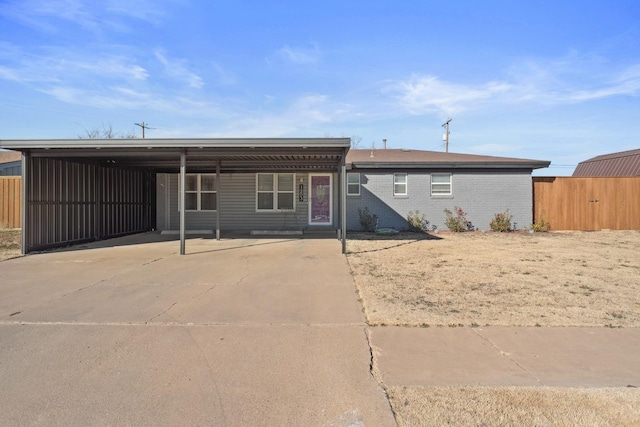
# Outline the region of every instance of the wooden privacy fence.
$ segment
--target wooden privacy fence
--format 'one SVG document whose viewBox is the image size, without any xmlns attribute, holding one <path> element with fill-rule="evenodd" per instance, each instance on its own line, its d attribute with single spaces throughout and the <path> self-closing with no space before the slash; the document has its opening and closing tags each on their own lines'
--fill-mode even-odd
<svg viewBox="0 0 640 427">
<path fill-rule="evenodd" d="M 533 191 L 534 219 L 537 223 L 544 213 L 545 220 L 549 222 L 552 230 L 582 230 L 586 231 L 607 229 L 616 230 L 640 230 L 640 176 L 633 177 L 533 177 Z"/>
<path fill-rule="evenodd" d="M 21 214 L 22 184 L 21 177 L 12 176 L 10 177 L 0 177 L 0 228 L 21 228 Z"/>
</svg>

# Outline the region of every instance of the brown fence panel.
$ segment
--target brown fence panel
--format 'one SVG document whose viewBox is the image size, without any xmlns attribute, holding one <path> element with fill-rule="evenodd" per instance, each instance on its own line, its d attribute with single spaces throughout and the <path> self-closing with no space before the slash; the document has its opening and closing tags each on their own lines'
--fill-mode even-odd
<svg viewBox="0 0 640 427">
<path fill-rule="evenodd" d="M 21 228 L 21 216 L 22 182 L 21 177 L 10 176 L 12 177 L 0 177 L 0 228 Z"/>
<path fill-rule="evenodd" d="M 640 176 L 634 177 L 533 177 L 534 219 L 537 223 L 543 214 L 553 230 L 582 230 L 586 231 L 607 229 L 616 230 L 640 230 Z"/>
</svg>

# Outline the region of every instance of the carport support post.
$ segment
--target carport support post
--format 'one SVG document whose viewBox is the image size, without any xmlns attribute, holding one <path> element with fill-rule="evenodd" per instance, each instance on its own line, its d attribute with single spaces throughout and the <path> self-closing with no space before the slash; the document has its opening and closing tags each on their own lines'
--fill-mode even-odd
<svg viewBox="0 0 640 427">
<path fill-rule="evenodd" d="M 21 158 L 21 169 L 22 177 L 21 186 L 22 184 L 21 193 L 22 198 L 21 203 L 21 255 L 27 255 L 27 232 L 31 232 L 29 225 L 27 221 L 28 216 L 27 211 L 29 207 L 27 202 L 28 194 L 27 188 L 30 186 L 28 175 L 29 159 L 29 155 L 28 151 L 23 151 Z"/>
<path fill-rule="evenodd" d="M 346 194 L 347 186 L 346 165 L 345 161 L 346 155 L 346 149 L 342 156 L 340 178 L 341 176 L 340 195 L 341 199 L 340 208 L 341 214 L 340 212 L 341 220 L 340 218 L 341 230 L 342 250 L 342 254 L 346 254 Z"/>
<path fill-rule="evenodd" d="M 216 208 L 217 212 L 216 215 L 216 240 L 220 241 L 220 213 L 221 209 L 220 202 L 220 160 L 217 160 L 216 165 L 216 177 L 215 181 L 216 197 Z"/>
<path fill-rule="evenodd" d="M 182 149 L 180 157 L 180 189 L 179 196 L 180 218 L 180 255 L 185 255 L 185 198 L 186 176 L 186 151 Z"/>
</svg>

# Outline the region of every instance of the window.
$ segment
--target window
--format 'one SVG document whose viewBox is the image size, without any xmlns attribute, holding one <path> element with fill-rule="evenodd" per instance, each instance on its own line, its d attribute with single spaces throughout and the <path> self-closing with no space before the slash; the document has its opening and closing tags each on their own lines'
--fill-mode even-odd
<svg viewBox="0 0 640 427">
<path fill-rule="evenodd" d="M 407 173 L 394 173 L 394 196 L 407 196 Z"/>
<path fill-rule="evenodd" d="M 360 174 L 358 173 L 348 173 L 347 176 L 347 195 L 353 195 L 351 196 L 360 195 Z"/>
<path fill-rule="evenodd" d="M 294 210 L 294 188 L 295 174 L 257 174 L 257 187 L 256 206 L 258 211 L 289 210 Z"/>
<path fill-rule="evenodd" d="M 436 174 L 431 174 L 431 195 L 452 195 L 452 175 L 449 173 L 440 173 Z"/>
<path fill-rule="evenodd" d="M 216 202 L 216 196 L 215 175 L 211 174 L 186 174 L 185 197 L 185 211 L 214 211 L 217 209 Z"/>
</svg>

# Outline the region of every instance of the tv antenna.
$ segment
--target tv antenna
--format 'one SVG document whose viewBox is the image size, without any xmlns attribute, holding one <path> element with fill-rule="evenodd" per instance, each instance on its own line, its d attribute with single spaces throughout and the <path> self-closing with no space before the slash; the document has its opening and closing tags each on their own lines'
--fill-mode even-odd
<svg viewBox="0 0 640 427">
<path fill-rule="evenodd" d="M 445 128 L 445 132 L 443 136 L 443 140 L 445 141 L 445 152 L 448 153 L 449 141 L 449 133 L 450 135 L 449 126 L 452 119 L 448 118 L 446 122 L 441 126 Z"/>
<path fill-rule="evenodd" d="M 134 123 L 134 125 L 141 127 L 142 131 L 142 137 L 144 140 L 145 136 L 145 129 L 156 129 L 150 127 L 146 124 L 143 122 L 139 123 Z"/>
</svg>

